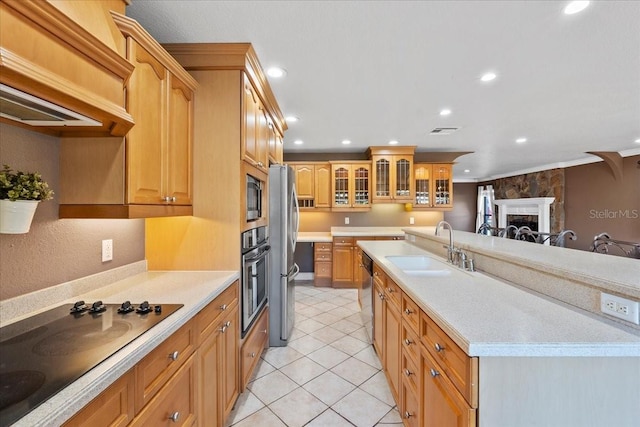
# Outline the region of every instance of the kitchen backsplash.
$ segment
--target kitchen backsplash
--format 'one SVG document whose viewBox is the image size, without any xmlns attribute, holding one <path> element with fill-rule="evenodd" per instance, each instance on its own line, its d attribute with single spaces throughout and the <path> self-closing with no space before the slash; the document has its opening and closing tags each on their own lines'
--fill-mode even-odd
<svg viewBox="0 0 640 427">
<path fill-rule="evenodd" d="M 8 164 L 14 169 L 39 171 L 56 194 L 53 200 L 41 202 L 37 210 L 29 234 L 0 234 L 0 300 L 8 299 L 132 263 L 145 260 L 144 233 L 144 220 L 58 220 L 59 170 L 59 138 L 25 130 L 21 128 L 0 123 L 0 164 Z M 102 239 L 113 239 L 114 257 L 111 262 L 101 263 L 101 243 Z"/>
</svg>

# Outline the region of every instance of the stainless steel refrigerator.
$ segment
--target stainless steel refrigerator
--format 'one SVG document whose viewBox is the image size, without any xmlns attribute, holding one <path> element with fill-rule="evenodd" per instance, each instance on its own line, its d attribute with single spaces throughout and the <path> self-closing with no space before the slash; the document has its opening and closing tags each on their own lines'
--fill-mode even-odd
<svg viewBox="0 0 640 427">
<path fill-rule="evenodd" d="M 300 269 L 294 261 L 294 254 L 297 238 L 299 223 L 299 209 L 295 185 L 295 174 L 293 169 L 286 165 L 272 165 L 269 170 L 269 242 L 271 247 L 269 277 L 269 292 L 268 296 L 269 312 L 269 343 L 271 347 L 286 346 L 290 337 L 294 325 L 295 305 L 295 294 L 294 279 Z"/>
</svg>

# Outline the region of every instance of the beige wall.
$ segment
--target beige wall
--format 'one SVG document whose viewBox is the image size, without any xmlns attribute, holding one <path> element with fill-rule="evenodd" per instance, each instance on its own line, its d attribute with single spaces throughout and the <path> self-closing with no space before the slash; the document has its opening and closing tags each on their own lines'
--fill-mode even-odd
<svg viewBox="0 0 640 427">
<path fill-rule="evenodd" d="M 568 242 L 568 246 L 579 249 L 587 250 L 591 244 L 594 236 L 605 231 L 614 239 L 640 243 L 640 156 L 631 156 L 623 159 L 623 176 L 620 182 L 616 180 L 611 170 L 605 162 L 601 162 L 568 168 L 565 173 L 566 188 L 565 201 L 565 216 L 566 228 L 574 230 L 578 236 L 578 240 Z"/>
<path fill-rule="evenodd" d="M 144 260 L 144 220 L 58 220 L 59 170 L 59 139 L 0 123 L 0 164 L 8 164 L 14 169 L 39 172 L 57 194 L 52 201 L 41 202 L 37 210 L 29 233 L 16 235 L 0 234 L 0 300 L 6 299 L 138 261 Z M 113 239 L 114 251 L 114 261 L 101 263 L 101 243 L 102 239 Z"/>
</svg>

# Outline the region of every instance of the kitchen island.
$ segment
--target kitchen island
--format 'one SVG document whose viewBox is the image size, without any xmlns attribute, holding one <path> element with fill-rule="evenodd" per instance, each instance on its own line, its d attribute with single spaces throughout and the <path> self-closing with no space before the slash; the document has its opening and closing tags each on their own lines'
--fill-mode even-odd
<svg viewBox="0 0 640 427">
<path fill-rule="evenodd" d="M 470 272 L 449 265 L 441 255 L 443 243 L 449 244 L 449 237 L 434 237 L 432 228 L 423 232 L 408 231 L 408 241 L 419 241 L 420 245 L 403 242 L 362 241 L 357 244 L 371 257 L 391 285 L 387 288 L 391 293 L 396 285 L 409 304 L 407 313 L 412 313 L 411 304 L 415 304 L 420 310 L 419 336 L 422 350 L 419 354 L 422 383 L 414 387 L 423 409 L 411 411 L 403 406 L 412 399 L 406 398 L 405 377 L 399 382 L 398 394 L 401 415 L 430 417 L 429 407 L 435 407 L 433 389 L 428 388 L 432 378 L 446 377 L 444 383 L 464 386 L 448 394 L 463 403 L 450 411 L 455 414 L 470 413 L 464 425 L 491 426 L 607 426 L 615 416 L 616 424 L 632 426 L 640 417 L 640 390 L 637 386 L 640 375 L 640 332 L 547 296 L 480 272 Z M 439 271 L 449 271 L 440 275 L 422 276 L 402 269 L 392 262 L 392 256 L 427 257 Z M 423 372 L 438 355 L 454 354 L 456 345 L 462 356 L 447 369 L 447 356 L 443 356 L 442 369 L 433 369 L 431 375 Z M 439 343 L 426 350 L 433 329 L 439 331 Z M 389 371 L 388 378 L 405 375 L 412 379 L 414 372 L 410 369 L 398 374 Z M 537 247 L 521 246 L 517 257 L 526 258 L 526 252 Z M 477 269 L 481 269 L 485 259 L 473 252 L 478 259 Z M 395 356 L 388 358 L 392 370 L 396 369 Z M 492 245 L 486 244 L 484 256 L 489 257 Z M 409 361 L 403 346 L 400 360 Z M 408 331 L 402 310 L 402 331 Z M 451 339 L 452 344 L 441 346 L 440 342 Z M 461 371 L 467 384 L 455 375 Z M 393 294 L 379 293 L 388 300 Z M 467 366 L 466 375 L 460 366 Z"/>
<path fill-rule="evenodd" d="M 42 312 L 62 304 L 72 304 L 79 299 L 89 302 L 101 300 L 105 303 L 119 304 L 126 300 L 137 303 L 147 300 L 154 304 L 183 303 L 183 307 L 121 349 L 33 410 L 17 422 L 14 426 L 43 426 L 60 425 L 71 417 L 93 399 L 126 373 L 159 345 L 189 322 L 211 302 L 239 279 L 239 272 L 228 271 L 166 272 L 158 271 L 139 273 L 93 290 L 78 294 L 73 293 L 73 286 L 60 285 L 59 292 L 64 295 L 67 291 L 70 296 L 50 306 L 42 307 L 36 311 Z M 37 293 L 2 302 L 4 307 L 16 304 L 28 304 L 39 299 Z M 28 317 L 34 313 L 24 313 L 12 319 L 3 319 L 3 326 Z"/>
</svg>

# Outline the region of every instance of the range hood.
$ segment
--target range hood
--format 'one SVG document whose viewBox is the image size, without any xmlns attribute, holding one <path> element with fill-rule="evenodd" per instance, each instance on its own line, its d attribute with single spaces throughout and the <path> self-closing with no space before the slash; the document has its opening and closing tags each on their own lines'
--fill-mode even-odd
<svg viewBox="0 0 640 427">
<path fill-rule="evenodd" d="M 72 111 L 68 109 L 20 91 L 4 84 L 0 84 L 0 117 L 2 117 L 32 126 L 56 127 L 59 126 L 102 126 L 101 122 Z"/>
</svg>

